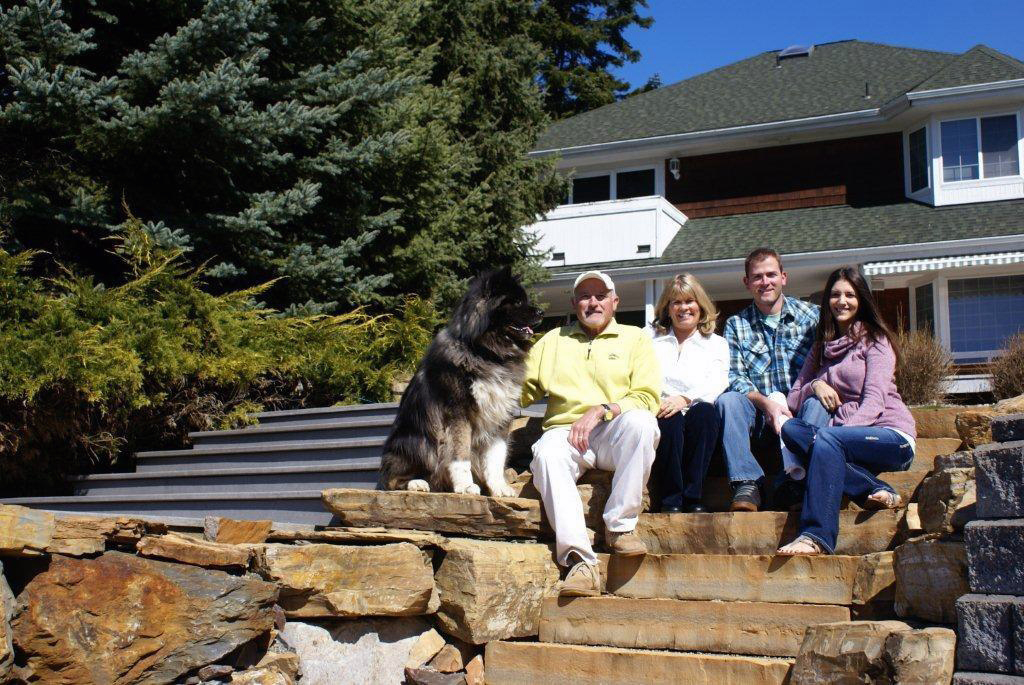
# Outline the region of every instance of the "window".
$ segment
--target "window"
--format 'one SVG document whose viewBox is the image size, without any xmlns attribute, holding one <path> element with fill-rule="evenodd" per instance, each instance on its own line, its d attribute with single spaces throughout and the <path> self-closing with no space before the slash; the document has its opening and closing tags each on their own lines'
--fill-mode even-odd
<svg viewBox="0 0 1024 685">
<path fill-rule="evenodd" d="M 606 174 L 593 176 L 577 177 L 572 180 L 572 193 L 569 201 L 573 204 L 651 196 L 656 194 L 656 177 L 654 169 L 641 169 L 639 170 L 613 172 Z"/>
<path fill-rule="evenodd" d="M 950 121 L 941 123 L 941 135 L 943 162 L 943 181 L 948 182 L 975 179 L 979 178 L 978 160 L 978 150 L 976 132 L 976 124 L 974 119 Z"/>
<path fill-rule="evenodd" d="M 915 288 L 914 298 L 915 296 L 916 329 L 921 330 L 925 330 L 935 335 L 933 285 L 929 283 Z"/>
<path fill-rule="evenodd" d="M 653 169 L 647 169 L 645 170 L 622 172 L 618 173 L 616 180 L 617 190 L 616 195 L 618 199 L 649 196 L 655 194 L 655 173 Z"/>
<path fill-rule="evenodd" d="M 923 127 L 909 134 L 909 153 L 910 183 L 911 193 L 928 186 L 928 167 L 926 129 Z"/>
<path fill-rule="evenodd" d="M 610 179 L 610 175 L 599 176 L 579 178 L 574 178 L 572 182 L 572 202 L 575 204 L 581 203 L 603 201 L 611 199 Z"/>
<path fill-rule="evenodd" d="M 943 163 L 943 181 L 948 182 L 1019 175 L 1018 135 L 1016 115 L 1011 115 L 965 119 L 942 122 L 940 129 Z"/>
<path fill-rule="evenodd" d="M 949 280 L 948 285 L 950 347 L 955 359 L 962 362 L 984 361 L 1003 347 L 1006 338 L 1018 332 L 1024 331 L 1024 275 Z"/>
<path fill-rule="evenodd" d="M 982 118 L 980 122 L 982 146 L 983 174 L 985 178 L 1014 175 L 1019 174 L 1016 116 L 1011 114 L 1005 116 Z"/>
</svg>

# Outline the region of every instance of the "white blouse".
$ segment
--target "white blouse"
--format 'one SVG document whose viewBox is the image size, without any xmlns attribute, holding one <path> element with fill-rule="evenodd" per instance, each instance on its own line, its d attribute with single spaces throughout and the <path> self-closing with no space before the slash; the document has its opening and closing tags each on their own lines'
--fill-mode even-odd
<svg viewBox="0 0 1024 685">
<path fill-rule="evenodd" d="M 698 330 L 680 345 L 673 332 L 654 336 L 654 348 L 662 370 L 663 380 L 662 398 L 680 394 L 695 402 L 700 400 L 712 403 L 728 386 L 729 352 L 727 340 L 713 333 L 705 337 Z"/>
</svg>

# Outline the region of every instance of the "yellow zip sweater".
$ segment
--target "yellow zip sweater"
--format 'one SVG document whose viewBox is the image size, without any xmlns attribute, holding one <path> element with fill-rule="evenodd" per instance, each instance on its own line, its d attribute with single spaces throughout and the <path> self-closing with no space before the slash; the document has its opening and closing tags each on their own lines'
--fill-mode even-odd
<svg viewBox="0 0 1024 685">
<path fill-rule="evenodd" d="M 522 406 L 527 406 L 547 395 L 548 403 L 543 429 L 572 424 L 594 405 L 618 403 L 622 412 L 639 408 L 655 414 L 659 405 L 662 376 L 650 336 L 638 327 L 619 324 L 613 320 L 601 334 L 591 340 L 577 323 L 549 331 L 532 348 L 527 360 L 527 368 L 521 398 Z"/>
</svg>

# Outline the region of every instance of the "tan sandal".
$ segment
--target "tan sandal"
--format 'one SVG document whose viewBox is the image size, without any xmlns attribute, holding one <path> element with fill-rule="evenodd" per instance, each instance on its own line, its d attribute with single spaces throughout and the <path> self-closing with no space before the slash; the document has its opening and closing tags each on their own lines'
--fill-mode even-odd
<svg viewBox="0 0 1024 685">
<path fill-rule="evenodd" d="M 869 495 L 864 502 L 864 508 L 872 510 L 895 509 L 902 507 L 902 499 L 900 495 L 884 488 L 877 490 Z"/>
<path fill-rule="evenodd" d="M 817 542 L 807 536 L 801 535 L 788 544 L 781 547 L 776 551 L 776 556 L 813 556 L 823 554 L 823 550 Z"/>
</svg>

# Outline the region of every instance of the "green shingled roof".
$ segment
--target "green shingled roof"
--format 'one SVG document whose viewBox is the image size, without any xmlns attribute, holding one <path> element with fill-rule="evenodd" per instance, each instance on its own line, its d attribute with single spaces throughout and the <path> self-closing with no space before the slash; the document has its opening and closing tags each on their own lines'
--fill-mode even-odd
<svg viewBox="0 0 1024 685">
<path fill-rule="evenodd" d="M 1024 234 L 1024 199 L 997 202 L 937 207 L 910 202 L 868 207 L 837 206 L 799 209 L 688 220 L 676 235 L 661 258 L 608 262 L 549 269 L 552 274 L 575 273 L 592 268 L 618 268 L 742 258 L 755 248 L 768 245 L 783 254 L 802 253 Z"/>
<path fill-rule="evenodd" d="M 777 63 L 777 51 L 772 51 L 554 123 L 538 140 L 535 149 L 540 151 L 709 130 L 874 109 L 911 90 L 922 90 L 1024 77 L 1024 64 L 984 46 L 977 46 L 963 55 L 912 49 L 858 41 L 846 41 L 815 46 L 811 56 L 787 58 Z M 864 98 L 866 83 L 871 98 Z"/>
<path fill-rule="evenodd" d="M 946 88 L 974 84 L 987 83 L 1024 78 L 1024 63 L 981 44 L 952 60 L 943 68 L 912 89 L 918 91 Z"/>
</svg>

